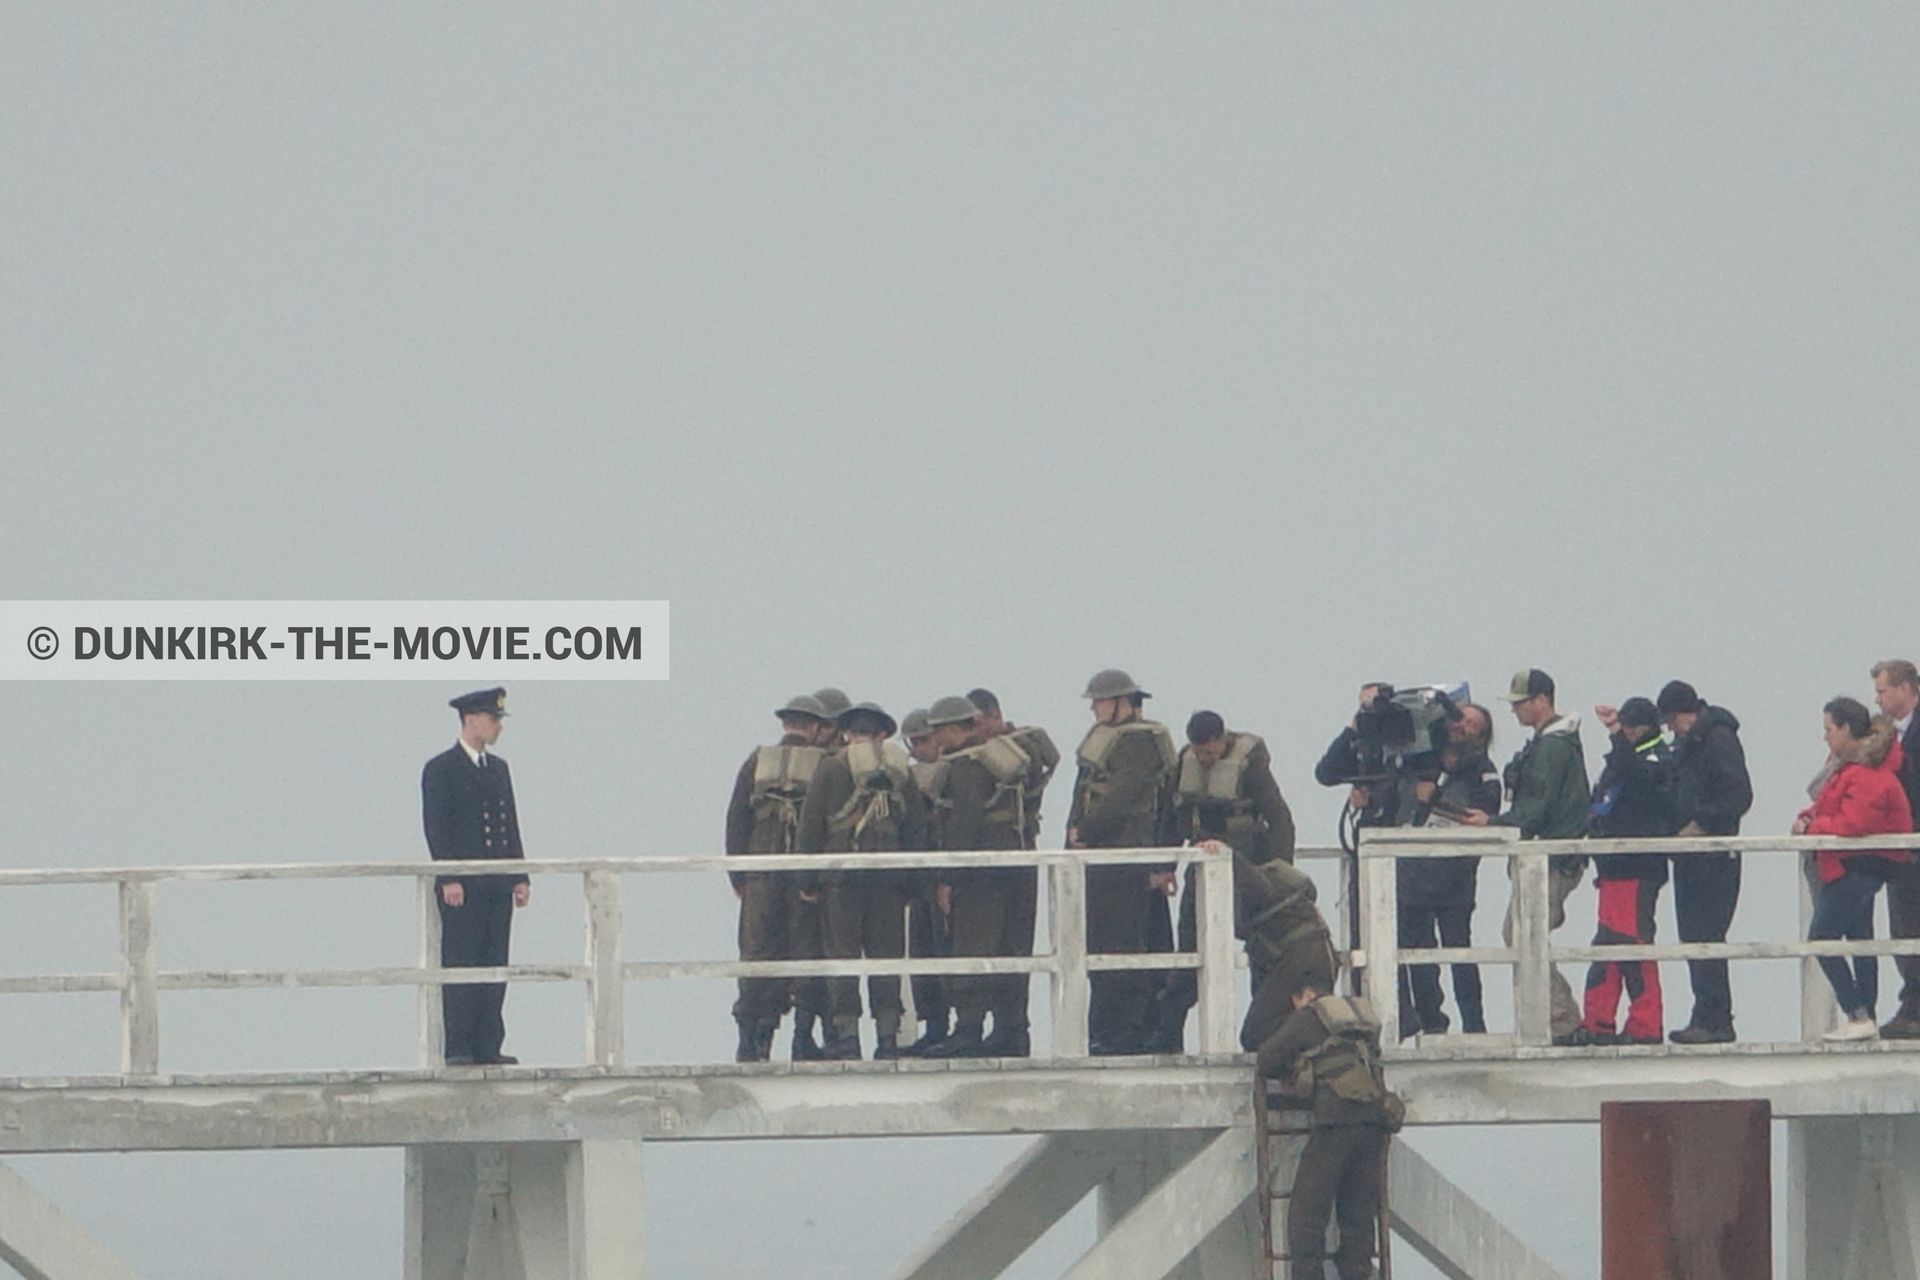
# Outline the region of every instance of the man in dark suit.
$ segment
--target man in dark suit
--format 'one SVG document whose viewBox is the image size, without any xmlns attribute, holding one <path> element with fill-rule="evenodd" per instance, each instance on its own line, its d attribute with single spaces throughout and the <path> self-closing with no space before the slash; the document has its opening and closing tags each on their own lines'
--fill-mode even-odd
<svg viewBox="0 0 1920 1280">
<path fill-rule="evenodd" d="M 460 737 L 453 747 L 428 761 L 422 773 L 423 821 L 431 857 L 436 861 L 520 859 L 524 856 L 508 764 L 489 751 L 502 732 L 505 690 L 496 688 L 467 694 L 450 701 L 460 716 Z M 513 909 L 526 906 L 531 892 L 527 875 L 440 877 L 435 881 L 442 926 L 441 963 L 443 967 L 495 967 L 507 965 Z M 506 988 L 503 982 L 443 986 L 444 1054 L 447 1065 L 515 1064 L 518 1059 L 500 1053 L 505 1034 L 502 1011 Z"/>
<path fill-rule="evenodd" d="M 1900 779 L 1911 806 L 1920 806 L 1920 714 L 1920 672 L 1911 660 L 1895 659 L 1876 663 L 1871 670 L 1878 708 L 1894 722 L 1905 756 Z M 1920 871 L 1911 862 L 1888 884 L 1890 932 L 1894 938 L 1911 940 L 1920 936 Z M 1920 1039 L 1920 956 L 1898 956 L 1895 962 L 1903 980 L 1898 1011 L 1881 1029 L 1883 1039 Z"/>
</svg>

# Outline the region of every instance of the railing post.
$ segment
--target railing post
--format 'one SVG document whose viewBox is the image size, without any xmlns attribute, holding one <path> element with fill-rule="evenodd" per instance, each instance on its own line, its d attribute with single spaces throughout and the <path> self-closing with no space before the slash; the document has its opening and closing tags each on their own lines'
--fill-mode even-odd
<svg viewBox="0 0 1920 1280">
<path fill-rule="evenodd" d="M 1800 1022 L 1802 1040 L 1815 1041 L 1836 1025 L 1837 1002 L 1816 956 L 1803 956 L 1800 960 Z M 1807 939 L 1810 927 L 1816 891 L 1808 856 L 1803 853 L 1796 856 L 1799 867 L 1797 899 L 1799 906 L 1799 939 Z"/>
<path fill-rule="evenodd" d="M 148 880 L 122 880 L 119 884 L 119 926 L 120 952 L 122 1073 L 141 1077 L 158 1074 L 159 1038 L 157 999 L 157 944 L 154 915 L 155 884 Z"/>
<path fill-rule="evenodd" d="M 1372 851 L 1377 848 L 1398 849 L 1398 845 L 1378 845 L 1370 840 L 1368 830 L 1360 830 L 1358 851 L 1360 910 L 1363 934 L 1353 945 L 1354 964 L 1363 965 L 1363 990 L 1381 1024 L 1380 1038 L 1383 1045 L 1395 1045 L 1400 1041 L 1398 986 L 1397 856 L 1380 856 Z"/>
<path fill-rule="evenodd" d="M 1231 853 L 1201 853 L 1196 880 L 1199 894 L 1196 904 L 1196 944 L 1201 964 L 1197 974 L 1199 1005 L 1199 1046 L 1203 1054 L 1232 1054 L 1239 1048 L 1235 1023 L 1233 926 L 1234 902 Z"/>
<path fill-rule="evenodd" d="M 1051 866 L 1050 889 L 1050 932 L 1052 944 L 1051 1005 L 1055 1057 L 1069 1059 L 1089 1057 L 1088 1018 L 1090 995 L 1087 964 L 1085 875 L 1087 868 L 1084 859 L 1074 858 L 1056 862 Z"/>
<path fill-rule="evenodd" d="M 418 1048 L 419 1066 L 434 1070 L 444 1064 L 444 1032 L 442 986 L 438 981 L 421 984 L 417 989 Z M 417 890 L 418 940 L 417 963 L 423 970 L 436 968 L 440 965 L 441 922 L 435 876 L 419 875 L 416 879 Z"/>
<path fill-rule="evenodd" d="M 1549 858 L 1540 853 L 1522 852 L 1514 855 L 1512 944 L 1516 952 L 1514 985 L 1516 1043 L 1526 1046 L 1545 1046 L 1551 1043 L 1552 998 L 1550 977 L 1549 888 Z"/>
<path fill-rule="evenodd" d="M 623 931 L 620 876 L 615 871 L 595 870 L 584 873 L 585 962 L 588 967 L 587 1042 L 591 1063 L 600 1066 L 616 1066 L 624 1063 L 624 990 Z"/>
</svg>

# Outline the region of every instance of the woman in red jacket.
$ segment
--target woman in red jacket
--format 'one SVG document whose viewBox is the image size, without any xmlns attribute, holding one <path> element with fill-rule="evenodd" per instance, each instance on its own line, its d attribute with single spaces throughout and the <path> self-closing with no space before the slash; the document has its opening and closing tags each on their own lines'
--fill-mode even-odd
<svg viewBox="0 0 1920 1280">
<path fill-rule="evenodd" d="M 1891 720 L 1871 716 L 1863 704 L 1851 698 L 1837 697 L 1824 706 L 1825 738 L 1837 766 L 1811 807 L 1797 816 L 1792 833 L 1856 837 L 1913 831 L 1912 813 L 1898 774 L 1904 757 Z M 1872 902 L 1878 890 L 1911 855 L 1904 850 L 1820 851 L 1815 855 L 1821 883 L 1809 930 L 1809 940 L 1872 938 Z M 1831 1041 L 1871 1040 L 1878 1037 L 1873 1008 L 1877 997 L 1877 962 L 1873 956 L 1855 956 L 1850 970 L 1845 957 L 1821 956 L 1819 960 L 1847 1022 L 1822 1038 Z"/>
</svg>

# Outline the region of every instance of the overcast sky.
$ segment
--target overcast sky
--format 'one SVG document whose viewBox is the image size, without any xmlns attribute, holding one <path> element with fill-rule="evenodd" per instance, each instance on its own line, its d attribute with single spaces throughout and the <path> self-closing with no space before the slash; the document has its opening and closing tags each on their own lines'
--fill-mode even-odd
<svg viewBox="0 0 1920 1280">
<path fill-rule="evenodd" d="M 1069 745 L 1087 719 L 1077 693 L 1095 668 L 1126 666 L 1176 728 L 1201 705 L 1266 736 L 1308 842 L 1331 843 L 1337 802 L 1309 773 L 1363 680 L 1469 680 L 1483 701 L 1525 664 L 1550 669 L 1574 710 L 1685 678 L 1742 717 L 1759 795 L 1748 830 L 1784 829 L 1821 757 L 1819 705 L 1920 640 L 1906 556 L 1914 443 L 1920 18 L 1903 6 L 915 7 L 618 8 L 11 4 L 0 15 L 0 527 L 5 598 L 670 599 L 674 673 L 668 684 L 518 686 L 507 736 L 531 856 L 716 852 L 731 774 L 789 694 L 831 682 L 900 711 L 982 682 Z M 417 769 L 455 729 L 437 684 L 13 684 L 0 758 L 7 866 L 419 857 Z M 19 1160 L 17 1165 L 152 1280 L 267 1280 L 398 1273 L 400 1158 L 378 1153 Z M 666 1280 L 881 1275 L 1018 1146 L 949 1142 L 653 1149 L 653 1248 Z M 165 966 L 402 963 L 413 954 L 404 892 L 240 887 L 162 892 Z M 250 993 L 167 998 L 162 1065 L 174 1071 L 405 1064 L 413 1041 L 405 993 Z M 1589 1132 L 1422 1135 L 1421 1145 L 1575 1280 L 1597 1275 L 1597 1142 Z M 111 996 L 0 999 L 0 1074 L 114 1069 Z M 0 970 L 110 969 L 110 893 L 11 890 Z M 630 1054 L 640 1061 L 721 1060 L 732 1047 L 724 984 L 634 995 Z M 648 885 L 630 908 L 630 954 L 725 956 L 734 925 L 724 884 Z M 578 1060 L 578 990 L 515 991 L 508 1048 L 530 1061 Z M 521 922 L 517 957 L 566 958 L 578 946 L 572 886 L 548 881 Z M 1785 967 L 1735 975 L 1743 1035 L 1796 1034 Z M 1793 930 L 1790 863 L 1756 861 L 1735 936 Z M 1478 925 L 1491 941 L 1505 896 L 1493 872 Z M 1669 1023 L 1685 1019 L 1685 976 L 1669 965 Z M 1577 897 L 1566 941 L 1592 927 Z"/>
</svg>

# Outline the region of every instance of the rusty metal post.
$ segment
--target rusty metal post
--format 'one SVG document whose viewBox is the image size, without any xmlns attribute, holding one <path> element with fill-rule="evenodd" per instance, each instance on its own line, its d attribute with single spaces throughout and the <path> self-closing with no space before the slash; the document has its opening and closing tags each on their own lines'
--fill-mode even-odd
<svg viewBox="0 0 1920 1280">
<path fill-rule="evenodd" d="M 1601 1112 L 1602 1176 L 1602 1280 L 1770 1280 L 1773 1274 L 1771 1248 L 1770 1105 L 1762 1101 L 1604 1103 Z"/>
</svg>

